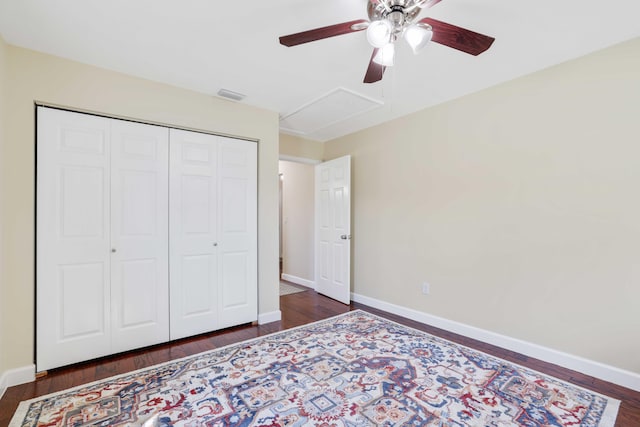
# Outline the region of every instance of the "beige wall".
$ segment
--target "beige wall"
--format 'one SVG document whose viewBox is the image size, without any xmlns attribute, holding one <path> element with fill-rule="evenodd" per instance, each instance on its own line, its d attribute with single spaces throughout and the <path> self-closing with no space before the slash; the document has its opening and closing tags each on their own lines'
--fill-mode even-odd
<svg viewBox="0 0 640 427">
<path fill-rule="evenodd" d="M 2 271 L 4 271 L 3 242 L 4 217 L 5 217 L 4 209 L 3 184 L 4 180 L 3 178 L 5 167 L 5 162 L 6 156 L 4 155 L 5 135 L 4 117 L 6 94 L 6 56 L 7 46 L 0 35 L 0 348 L 3 347 L 5 333 L 4 326 L 8 324 L 4 318 L 5 314 L 8 310 L 7 303 L 5 296 L 5 284 Z M 0 376 L 2 375 L 5 357 L 4 352 L 0 350 Z"/>
<path fill-rule="evenodd" d="M 33 360 L 34 312 L 34 100 L 117 116 L 125 116 L 141 120 L 259 139 L 259 248 L 259 312 L 263 314 L 279 310 L 278 283 L 278 113 L 266 111 L 165 85 L 10 46 L 8 52 L 8 100 L 10 107 L 3 116 L 8 136 L 2 143 L 4 153 L 10 161 L 5 164 L 5 184 L 1 191 L 8 210 L 2 219 L 5 232 L 2 262 L 5 268 L 0 272 L 9 300 L 3 308 L 12 325 L 0 343 L 5 359 L 0 371 L 31 364 Z"/>
<path fill-rule="evenodd" d="M 325 143 L 324 158 L 331 159 L 350 153 L 353 157 L 353 292 L 375 298 L 640 373 L 640 316 L 637 311 L 640 300 L 640 193 L 640 38 L 614 47 L 352 135 Z M 419 285 L 425 280 L 431 283 L 431 295 L 422 296 Z"/>
<path fill-rule="evenodd" d="M 299 158 L 317 160 L 322 160 L 323 158 L 324 144 L 320 142 L 310 140 L 290 135 L 281 133 L 279 144 L 280 155 Z"/>
<path fill-rule="evenodd" d="M 287 161 L 279 161 L 279 167 L 283 182 L 283 226 L 282 230 L 283 236 L 283 273 L 298 278 L 311 282 L 315 282 L 314 271 L 314 183 L 315 169 L 313 165 Z"/>
</svg>

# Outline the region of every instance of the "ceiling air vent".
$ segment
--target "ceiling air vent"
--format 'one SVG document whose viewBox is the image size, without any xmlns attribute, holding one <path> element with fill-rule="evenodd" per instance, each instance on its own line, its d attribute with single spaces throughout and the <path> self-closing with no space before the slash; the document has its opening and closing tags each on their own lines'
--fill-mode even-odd
<svg viewBox="0 0 640 427">
<path fill-rule="evenodd" d="M 245 98 L 245 95 L 232 91 L 225 89 L 220 89 L 217 93 L 218 96 L 236 101 L 240 101 Z"/>
</svg>

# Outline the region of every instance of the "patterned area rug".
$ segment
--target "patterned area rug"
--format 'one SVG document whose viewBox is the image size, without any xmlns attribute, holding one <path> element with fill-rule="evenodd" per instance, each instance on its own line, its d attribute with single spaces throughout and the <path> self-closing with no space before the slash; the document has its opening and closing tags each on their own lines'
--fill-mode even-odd
<svg viewBox="0 0 640 427">
<path fill-rule="evenodd" d="M 90 384 L 22 403 L 9 426 L 137 426 L 151 417 L 161 426 L 320 426 L 324 427 L 393 425 L 440 426 L 613 426 L 620 402 L 573 385 L 361 311 L 355 311 L 337 317 Z"/>
</svg>

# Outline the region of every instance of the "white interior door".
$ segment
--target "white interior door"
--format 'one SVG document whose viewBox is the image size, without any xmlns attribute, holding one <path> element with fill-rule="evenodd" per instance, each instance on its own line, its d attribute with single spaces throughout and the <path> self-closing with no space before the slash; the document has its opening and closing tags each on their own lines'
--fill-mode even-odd
<svg viewBox="0 0 640 427">
<path fill-rule="evenodd" d="M 350 276 L 351 228 L 350 224 L 351 188 L 350 156 L 346 156 L 317 165 L 315 173 L 316 225 L 316 248 L 315 252 L 316 262 L 315 270 L 316 274 L 317 291 L 323 294 L 346 304 L 350 304 Z"/>
<path fill-rule="evenodd" d="M 109 284 L 110 276 L 110 238 L 109 229 L 110 189 L 109 170 L 110 166 L 109 119 L 42 107 L 38 107 L 37 146 L 37 204 L 36 303 L 37 307 L 36 332 L 37 349 L 36 362 L 39 371 L 109 354 L 111 347 L 111 325 L 109 321 L 111 308 Z"/>
<path fill-rule="evenodd" d="M 219 269 L 218 273 L 220 328 L 257 320 L 257 143 L 223 137 L 219 137 L 218 181 L 220 214 L 218 226 L 219 244 Z"/>
<path fill-rule="evenodd" d="M 168 234 L 168 144 L 169 130 L 162 127 L 118 120 L 111 120 L 111 293 L 112 353 L 169 341 Z"/>
<path fill-rule="evenodd" d="M 218 329 L 218 255 L 219 245 L 217 225 L 218 219 L 218 186 L 217 182 L 218 152 L 217 136 L 171 129 L 170 134 L 170 284 L 170 329 L 171 339 L 176 339 Z"/>
</svg>

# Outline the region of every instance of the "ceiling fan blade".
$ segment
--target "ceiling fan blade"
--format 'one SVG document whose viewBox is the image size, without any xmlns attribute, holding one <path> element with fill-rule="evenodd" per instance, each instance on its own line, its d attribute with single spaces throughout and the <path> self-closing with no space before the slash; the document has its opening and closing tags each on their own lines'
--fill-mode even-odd
<svg viewBox="0 0 640 427">
<path fill-rule="evenodd" d="M 281 44 L 289 47 L 298 45 L 335 36 L 346 34 L 353 32 L 361 31 L 367 28 L 368 21 L 361 19 L 314 29 L 298 33 L 282 36 L 279 39 Z"/>
<path fill-rule="evenodd" d="M 379 49 L 375 48 L 373 51 L 366 73 L 363 82 L 366 83 L 374 83 L 381 80 L 383 76 L 386 67 L 378 63 L 373 60 Z"/>
<path fill-rule="evenodd" d="M 495 39 L 491 37 L 466 29 L 450 24 L 430 18 L 423 18 L 420 22 L 431 25 L 433 32 L 432 41 L 467 53 L 476 56 L 485 51 L 491 46 Z"/>
</svg>

